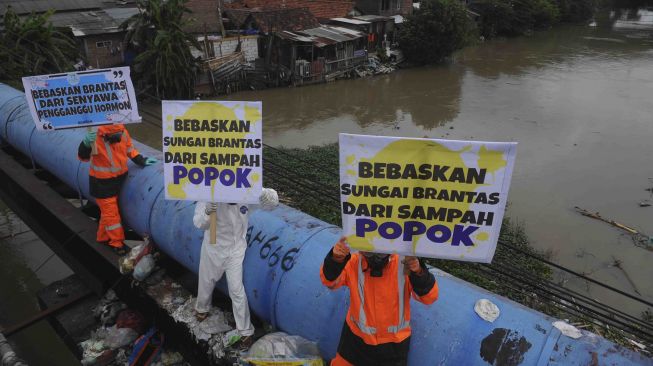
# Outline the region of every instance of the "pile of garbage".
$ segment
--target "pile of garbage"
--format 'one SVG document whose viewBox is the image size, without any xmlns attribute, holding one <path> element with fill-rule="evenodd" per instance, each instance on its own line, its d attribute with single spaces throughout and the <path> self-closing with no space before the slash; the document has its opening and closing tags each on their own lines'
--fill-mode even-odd
<svg viewBox="0 0 653 366">
<path fill-rule="evenodd" d="M 154 327 L 147 328 L 147 323 L 142 314 L 135 310 L 128 308 L 126 304 L 120 301 L 113 290 L 109 290 L 93 310 L 95 317 L 99 320 L 100 326 L 92 333 L 90 338 L 78 344 L 82 351 L 82 365 L 109 366 L 119 366 L 132 365 L 137 363 L 155 366 L 183 366 L 187 365 L 180 353 L 164 349 L 164 336 Z"/>
<path fill-rule="evenodd" d="M 122 274 L 131 274 L 136 281 L 142 281 L 146 279 L 155 268 L 154 247 L 150 242 L 148 236 L 145 236 L 143 243 L 131 248 L 130 252 L 119 260 L 119 269 Z"/>
<path fill-rule="evenodd" d="M 237 362 L 240 356 L 240 352 L 232 346 L 241 339 L 235 327 L 233 314 L 215 307 L 211 309 L 207 318 L 200 322 L 195 318 L 195 299 L 192 294 L 175 281 L 165 274 L 165 269 L 157 267 L 155 261 L 157 255 L 147 239 L 145 243 L 134 247 L 131 252 L 120 260 L 120 267 L 123 274 L 131 273 L 137 286 L 141 287 L 149 297 L 153 299 L 159 307 L 178 323 L 184 324 L 197 344 L 207 349 L 209 359 L 218 364 L 222 363 L 226 360 Z"/>
<path fill-rule="evenodd" d="M 93 310 L 93 315 L 97 318 L 100 325 L 91 335 L 89 339 L 78 344 L 82 351 L 82 365 L 111 366 L 124 366 L 138 364 L 156 366 L 181 366 L 188 365 L 180 353 L 166 349 L 165 336 L 157 329 L 148 325 L 146 320 L 142 314 L 136 310 L 131 309 L 123 302 L 119 300 L 115 292 L 109 289 Z M 152 281 L 160 283 L 162 274 L 150 276 L 156 271 L 155 252 L 153 246 L 146 237 L 144 242 L 132 248 L 129 253 L 119 260 L 120 272 L 124 275 L 131 274 L 136 284 Z"/>
<path fill-rule="evenodd" d="M 378 56 L 370 56 L 368 59 L 368 63 L 357 67 L 355 71 L 358 76 L 362 78 L 364 77 L 382 74 L 388 74 L 396 71 L 397 67 L 396 63 L 386 63 L 382 62 Z"/>
<path fill-rule="evenodd" d="M 183 324 L 196 343 L 208 353 L 208 359 L 214 364 L 255 365 L 288 365 L 288 363 L 312 366 L 322 366 L 323 362 L 316 345 L 298 336 L 292 336 L 282 333 L 273 333 L 263 336 L 247 351 L 241 351 L 235 345 L 241 337 L 235 326 L 233 314 L 216 307 L 212 307 L 207 317 L 200 322 L 195 315 L 195 296 L 165 273 L 165 269 L 156 266 L 157 254 L 147 239 L 144 243 L 133 247 L 129 253 L 119 260 L 121 274 L 133 276 L 134 281 L 131 285 L 140 287 L 164 311 L 179 324 Z M 180 366 L 188 364 L 179 353 L 169 350 L 163 334 L 154 327 L 150 327 L 144 317 L 137 311 L 128 308 L 126 304 L 119 300 L 114 291 L 109 290 L 94 309 L 94 314 L 101 326 L 92 333 L 90 338 L 79 345 L 83 352 L 82 365 L 118 366 L 139 364 L 157 366 Z"/>
<path fill-rule="evenodd" d="M 299 336 L 294 336 L 281 332 L 276 332 L 265 335 L 254 343 L 248 352 L 242 359 L 245 365 L 268 366 L 294 365 L 317 366 L 323 366 L 324 364 L 316 344 L 305 339 Z"/>
</svg>

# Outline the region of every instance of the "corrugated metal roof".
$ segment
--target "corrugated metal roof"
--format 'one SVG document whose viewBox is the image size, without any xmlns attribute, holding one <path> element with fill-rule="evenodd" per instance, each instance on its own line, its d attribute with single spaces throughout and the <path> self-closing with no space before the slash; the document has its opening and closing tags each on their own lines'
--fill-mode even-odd
<svg viewBox="0 0 653 366">
<path fill-rule="evenodd" d="M 277 35 L 278 36 L 283 39 L 295 41 L 300 42 L 304 42 L 311 43 L 314 41 L 314 37 L 309 37 L 298 34 L 293 32 L 287 31 L 281 31 L 283 32 L 278 32 Z"/>
<path fill-rule="evenodd" d="M 67 27 L 71 29 L 74 36 L 78 37 L 97 34 L 115 33 L 122 31 L 119 27 L 121 23 L 132 15 L 138 13 L 138 9 L 134 8 L 123 8 L 119 9 L 111 9 L 83 11 L 61 12 L 57 12 L 49 19 L 55 27 Z"/>
<path fill-rule="evenodd" d="M 375 15 L 363 15 L 361 16 L 357 16 L 352 19 L 354 19 L 371 22 L 379 21 L 383 21 L 391 19 L 391 18 L 383 16 Z"/>
<path fill-rule="evenodd" d="M 7 6 L 11 6 L 14 11 L 19 15 L 35 13 L 42 13 L 52 9 L 59 11 L 70 11 L 81 10 L 98 9 L 102 7 L 102 2 L 99 0 L 18 0 L 0 0 L 0 13 L 4 14 Z"/>
<path fill-rule="evenodd" d="M 119 25 L 134 15 L 138 14 L 139 12 L 138 8 L 134 7 L 130 8 L 108 8 L 103 10 L 116 21 Z"/>
<path fill-rule="evenodd" d="M 351 41 L 366 36 L 361 32 L 345 28 L 324 25 L 319 27 L 295 32 L 285 31 L 276 33 L 280 38 L 293 41 L 312 43 L 318 47 L 322 47 L 333 44 L 342 42 Z"/>
<path fill-rule="evenodd" d="M 349 18 L 332 18 L 329 20 L 333 21 L 350 24 L 357 25 L 366 25 L 370 24 L 370 22 L 357 19 Z"/>
<path fill-rule="evenodd" d="M 333 40 L 337 42 L 344 42 L 350 40 L 350 37 L 346 36 L 342 33 L 321 27 L 319 28 L 307 29 L 302 32 L 312 36 L 325 38 Z"/>
<path fill-rule="evenodd" d="M 82 36 L 94 34 L 109 33 L 113 33 L 118 31 L 118 24 L 105 12 L 101 10 L 93 10 L 93 11 L 59 12 L 53 14 L 50 20 L 55 27 L 69 27 L 72 31 L 74 36 Z"/>
<path fill-rule="evenodd" d="M 363 33 L 352 29 L 342 27 L 334 26 L 330 26 L 330 28 L 331 28 L 342 33 L 349 35 L 354 38 L 357 38 L 365 36 Z"/>
</svg>

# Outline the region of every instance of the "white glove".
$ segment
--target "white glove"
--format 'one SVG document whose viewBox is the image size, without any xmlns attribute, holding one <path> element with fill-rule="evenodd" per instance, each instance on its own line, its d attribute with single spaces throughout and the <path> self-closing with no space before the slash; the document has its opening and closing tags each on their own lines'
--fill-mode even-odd
<svg viewBox="0 0 653 366">
<path fill-rule="evenodd" d="M 217 208 L 217 203 L 210 202 L 212 203 L 207 203 L 206 206 L 205 211 L 206 215 L 210 215 L 211 213 L 216 212 Z"/>
<path fill-rule="evenodd" d="M 262 192 L 259 198 L 260 205 L 265 209 L 269 209 L 273 208 L 279 204 L 278 193 L 273 189 L 267 188 L 263 188 Z"/>
</svg>

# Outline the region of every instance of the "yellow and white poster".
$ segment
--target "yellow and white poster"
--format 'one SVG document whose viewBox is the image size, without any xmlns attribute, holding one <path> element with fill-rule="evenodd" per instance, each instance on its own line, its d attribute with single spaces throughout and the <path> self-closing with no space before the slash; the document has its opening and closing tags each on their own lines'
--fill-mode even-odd
<svg viewBox="0 0 653 366">
<path fill-rule="evenodd" d="M 162 111 L 165 197 L 171 200 L 187 200 L 211 202 L 257 203 L 262 190 L 262 102 L 236 101 L 162 101 Z"/>
<path fill-rule="evenodd" d="M 340 186 L 343 232 L 351 248 L 366 251 L 489 263 L 494 255 L 504 213 L 516 152 L 516 143 L 509 143 L 390 137 L 340 134 L 339 139 L 340 163 Z"/>
</svg>

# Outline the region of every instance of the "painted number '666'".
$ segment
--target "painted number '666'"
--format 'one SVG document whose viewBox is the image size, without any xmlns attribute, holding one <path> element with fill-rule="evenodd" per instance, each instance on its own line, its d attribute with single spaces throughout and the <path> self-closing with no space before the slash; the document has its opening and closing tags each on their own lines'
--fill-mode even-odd
<svg viewBox="0 0 653 366">
<path fill-rule="evenodd" d="M 247 244 L 248 248 L 255 246 L 260 246 L 258 253 L 261 259 L 265 261 L 270 268 L 280 264 L 281 270 L 288 271 L 293 268 L 295 255 L 299 252 L 299 248 L 285 248 L 275 242 L 279 239 L 276 235 L 269 238 L 260 231 L 253 235 L 253 228 L 251 225 L 247 231 Z"/>
</svg>

